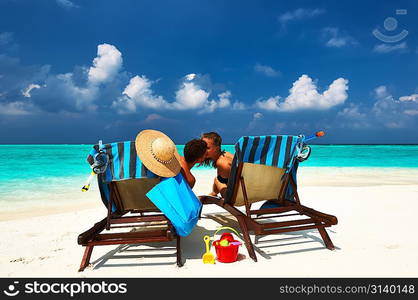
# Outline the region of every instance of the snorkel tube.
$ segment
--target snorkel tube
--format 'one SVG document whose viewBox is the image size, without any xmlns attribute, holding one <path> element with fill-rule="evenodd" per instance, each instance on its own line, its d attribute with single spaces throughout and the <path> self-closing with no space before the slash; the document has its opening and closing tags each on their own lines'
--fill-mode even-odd
<svg viewBox="0 0 418 300">
<path fill-rule="evenodd" d="M 94 162 L 91 166 L 92 170 L 84 185 L 81 189 L 82 192 L 85 192 L 89 190 L 92 181 L 95 176 L 95 175 L 99 174 L 104 173 L 107 167 L 109 161 L 109 157 L 103 149 L 102 140 L 99 140 L 99 151 L 98 153 L 94 155 Z"/>
<path fill-rule="evenodd" d="M 311 153 L 311 147 L 304 142 L 306 142 L 313 139 L 321 137 L 325 135 L 325 132 L 323 131 L 319 131 L 303 139 L 300 146 L 299 147 L 299 152 L 296 156 L 296 159 L 300 162 L 304 161 L 308 159 Z"/>
<path fill-rule="evenodd" d="M 325 135 L 325 132 L 323 131 L 320 131 L 316 132 L 316 133 L 309 136 L 305 138 L 304 142 L 305 140 L 305 142 L 316 138 L 321 137 Z"/>
<path fill-rule="evenodd" d="M 89 176 L 85 183 L 81 189 L 82 192 L 85 192 L 89 190 L 91 183 L 91 182 L 96 174 L 92 171 Z"/>
</svg>

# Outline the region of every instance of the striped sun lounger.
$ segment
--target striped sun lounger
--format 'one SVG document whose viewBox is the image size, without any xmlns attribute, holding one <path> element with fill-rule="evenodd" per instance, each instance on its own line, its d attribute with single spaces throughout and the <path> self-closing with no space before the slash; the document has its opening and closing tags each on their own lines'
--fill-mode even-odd
<svg viewBox="0 0 418 300">
<path fill-rule="evenodd" d="M 100 192 L 101 198 L 107 209 L 107 217 L 102 220 L 89 229 L 78 236 L 78 244 L 86 247 L 79 271 L 83 271 L 88 266 L 94 245 L 107 245 L 136 244 L 156 242 L 176 241 L 176 262 L 180 268 L 183 264 L 180 246 L 180 238 L 171 222 L 146 195 L 150 191 L 159 184 L 162 179 L 147 169 L 137 155 L 134 141 L 114 143 L 104 144 L 100 150 L 99 145 L 95 145 L 87 158 L 88 164 L 93 165 L 95 156 L 101 151 L 105 152 L 108 156 L 108 164 L 104 172 L 99 174 L 97 180 Z M 128 228 L 134 231 L 125 230 Z"/>
<path fill-rule="evenodd" d="M 203 204 L 216 204 L 222 207 L 237 219 L 250 257 L 255 261 L 257 260 L 249 233 L 253 232 L 256 236 L 274 234 L 303 230 L 318 229 L 327 249 L 334 249 L 334 246 L 325 229 L 327 227 L 337 224 L 337 217 L 322 213 L 302 205 L 297 192 L 297 170 L 302 157 L 301 153 L 309 147 L 306 143 L 305 136 L 277 135 L 269 136 L 249 136 L 241 137 L 235 145 L 235 152 L 226 191 L 223 198 L 203 195 L 199 197 Z M 250 209 L 253 203 L 264 201 L 263 205 L 257 209 Z M 292 220 L 288 219 L 292 210 L 299 218 Z M 287 221 L 281 221 L 280 217 L 287 217 Z M 244 211 L 238 207 L 245 207 Z"/>
</svg>

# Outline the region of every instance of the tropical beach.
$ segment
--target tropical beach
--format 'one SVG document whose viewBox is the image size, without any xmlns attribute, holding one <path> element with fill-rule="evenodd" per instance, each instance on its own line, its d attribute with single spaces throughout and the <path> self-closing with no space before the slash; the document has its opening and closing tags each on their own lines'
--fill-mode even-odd
<svg viewBox="0 0 418 300">
<path fill-rule="evenodd" d="M 301 202 L 306 206 L 337 216 L 339 223 L 327 230 L 336 248 L 332 251 L 326 249 L 317 230 L 312 230 L 261 237 L 257 241 L 252 237 L 259 262 L 255 262 L 249 257 L 245 246 L 240 246 L 238 260 L 232 263 L 217 262 L 213 265 L 203 264 L 202 256 L 205 251 L 203 235 L 213 235 L 220 226 L 228 226 L 240 231 L 237 222 L 223 209 L 214 205 L 203 206 L 202 216 L 190 235 L 182 238 L 182 250 L 184 266 L 180 268 L 175 264 L 175 250 L 173 242 L 142 245 L 130 245 L 96 246 L 93 251 L 91 265 L 82 272 L 78 271 L 84 248 L 76 243 L 78 235 L 106 216 L 106 208 L 101 201 L 97 183 L 93 183 L 90 191 L 81 193 L 82 177 L 78 178 L 81 184 L 74 189 L 67 189 L 63 195 L 48 194 L 49 201 L 41 200 L 35 205 L 29 201 L 25 207 L 11 205 L 0 213 L 0 230 L 4 241 L 0 246 L 0 276 L 5 277 L 391 277 L 416 277 L 418 268 L 415 256 L 418 249 L 418 240 L 413 232 L 418 223 L 413 214 L 418 206 L 416 199 L 418 192 L 418 172 L 417 168 L 341 167 L 303 167 L 303 162 L 298 172 L 298 188 Z M 215 169 L 196 169 L 197 182 L 193 190 L 196 195 L 206 195 L 210 190 L 216 173 Z M 315 164 L 315 150 L 310 161 Z M 415 147 L 410 145 L 408 149 L 409 154 Z M 213 246 L 210 251 L 215 255 Z"/>
<path fill-rule="evenodd" d="M 382 278 L 415 279 L 406 293 L 415 293 L 418 274 L 418 217 L 418 80 L 417 1 L 368 0 L 357 3 L 346 0 L 171 1 L 28 0 L 0 2 L 0 277 L 4 280 L 3 294 L 11 296 L 20 292 L 24 278 L 90 278 L 160 278 L 278 278 L 278 283 L 287 278 Z M 227 263 L 221 254 L 238 249 Z"/>
</svg>

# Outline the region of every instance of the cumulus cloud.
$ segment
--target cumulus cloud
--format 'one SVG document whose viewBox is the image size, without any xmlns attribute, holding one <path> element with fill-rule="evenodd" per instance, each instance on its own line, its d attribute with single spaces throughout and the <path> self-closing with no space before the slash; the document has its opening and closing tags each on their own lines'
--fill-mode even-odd
<svg viewBox="0 0 418 300">
<path fill-rule="evenodd" d="M 247 109 L 247 106 L 242 102 L 236 100 L 236 101 L 233 102 L 232 107 L 233 110 L 243 110 Z"/>
<path fill-rule="evenodd" d="M 269 77 L 276 77 L 280 75 L 281 73 L 278 71 L 274 69 L 270 66 L 266 65 L 262 65 L 258 63 L 254 66 L 254 70 L 257 72 Z"/>
<path fill-rule="evenodd" d="M 348 86 L 348 80 L 341 78 L 334 80 L 330 86 L 323 93 L 319 93 L 317 87 L 311 78 L 306 75 L 302 75 L 298 80 L 294 82 L 292 87 L 289 91 L 289 96 L 281 102 L 280 100 L 280 96 L 271 97 L 266 100 L 260 100 L 256 101 L 256 107 L 258 107 L 266 110 L 277 111 L 294 111 L 304 109 L 325 110 L 344 103 L 348 96 L 347 94 Z"/>
<path fill-rule="evenodd" d="M 279 96 L 274 96 L 276 97 L 271 97 L 266 100 L 257 100 L 256 102 L 256 106 L 259 108 L 266 110 L 275 111 L 279 111 L 281 110 L 279 100 L 282 98 Z"/>
<path fill-rule="evenodd" d="M 230 91 L 227 91 L 222 93 L 218 94 L 218 100 L 208 100 L 208 101 L 204 106 L 203 110 L 200 111 L 200 113 L 210 113 L 216 110 L 217 109 L 229 107 L 231 106 L 231 102 L 230 99 L 231 95 L 232 95 Z"/>
<path fill-rule="evenodd" d="M 115 46 L 107 44 L 102 44 L 98 46 L 97 57 L 93 61 L 93 66 L 89 68 L 88 77 L 89 81 L 93 84 L 99 84 L 108 82 L 112 80 L 121 68 L 122 64 L 122 54 Z"/>
<path fill-rule="evenodd" d="M 217 109 L 229 107 L 231 106 L 231 91 L 226 91 L 222 93 L 218 94 L 216 99 L 210 99 L 210 91 L 205 90 L 198 81 L 202 78 L 198 75 L 193 73 L 185 76 L 184 79 L 176 93 L 175 101 L 169 104 L 171 109 L 180 110 L 198 110 L 198 113 L 211 113 Z"/>
<path fill-rule="evenodd" d="M 122 56 L 119 50 L 115 46 L 107 44 L 101 44 L 97 46 L 97 55 L 93 60 L 92 66 L 88 67 L 75 67 L 73 72 L 58 74 L 49 74 L 45 81 L 44 87 L 37 92 L 36 103 L 40 105 L 45 109 L 51 111 L 96 111 L 101 103 L 101 96 L 107 85 L 113 84 L 122 67 Z"/>
<path fill-rule="evenodd" d="M 50 73 L 50 66 L 24 66 L 18 58 L 0 54 L 0 89 L 1 93 L 8 96 L 1 98 L 3 111 L 13 115 L 24 114 L 30 108 L 38 111 L 57 112 L 74 112 L 97 111 L 99 107 L 107 107 L 109 99 L 115 94 L 119 94 L 122 88 L 120 82 L 126 76 L 120 73 L 122 66 L 122 56 L 120 52 L 115 46 L 107 44 L 100 44 L 97 48 L 97 54 L 91 66 L 75 66 L 72 71 L 59 74 Z M 10 35 L 2 35 L 2 42 L 10 40 Z M 31 100 L 31 106 L 27 105 L 25 98 Z M 25 104 L 28 109 L 23 110 L 21 104 Z"/>
<path fill-rule="evenodd" d="M 209 93 L 201 88 L 200 86 L 192 81 L 196 78 L 195 74 L 190 74 L 185 76 L 185 79 L 181 85 L 180 89 L 176 93 L 176 101 L 172 104 L 174 109 L 182 110 L 202 108 L 206 105 L 208 105 L 208 101 Z"/>
<path fill-rule="evenodd" d="M 137 75 L 130 79 L 129 84 L 125 88 L 122 96 L 112 103 L 112 107 L 120 113 L 131 113 L 136 112 L 138 106 L 139 107 L 154 108 L 154 109 L 159 108 L 161 109 L 168 108 L 169 104 L 166 102 L 162 96 L 155 96 L 151 88 L 152 82 L 145 76 L 139 76 Z"/>
<path fill-rule="evenodd" d="M 169 102 L 161 96 L 155 95 L 151 87 L 153 82 L 148 79 L 144 76 L 136 76 L 130 79 L 130 83 L 126 86 L 122 96 L 112 103 L 112 108 L 116 109 L 118 113 L 133 113 L 137 111 L 139 107 L 150 109 L 177 110 L 179 111 L 190 110 L 195 110 L 199 113 L 211 113 L 217 109 L 231 107 L 231 92 L 228 91 L 218 94 L 216 99 L 210 99 L 210 92 L 204 89 L 198 81 L 208 81 L 199 75 L 192 73 L 184 76 L 178 89 L 175 93 L 175 101 Z"/>
</svg>

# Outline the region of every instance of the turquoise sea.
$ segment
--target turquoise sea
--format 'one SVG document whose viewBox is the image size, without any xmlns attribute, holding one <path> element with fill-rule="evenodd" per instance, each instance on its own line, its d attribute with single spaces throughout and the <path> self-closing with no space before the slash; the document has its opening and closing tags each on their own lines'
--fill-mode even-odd
<svg viewBox="0 0 418 300">
<path fill-rule="evenodd" d="M 47 201 L 52 198 L 61 200 L 56 201 L 68 201 L 68 193 L 81 194 L 80 190 L 87 178 L 91 170 L 86 158 L 91 149 L 92 145 L 81 144 L 77 145 L 61 145 L 0 145 L 0 204 L 15 203 L 24 203 L 31 200 L 42 201 Z M 311 145 L 312 151 L 310 158 L 299 165 L 302 168 L 320 167 L 349 168 L 402 168 L 406 170 L 410 168 L 418 168 L 418 145 Z M 223 145 L 224 150 L 234 153 L 234 145 Z M 194 169 L 196 172 L 204 172 L 208 168 L 201 167 Z M 177 145 L 178 151 L 182 155 L 184 146 Z"/>
</svg>

